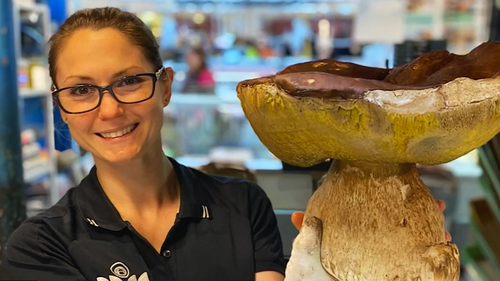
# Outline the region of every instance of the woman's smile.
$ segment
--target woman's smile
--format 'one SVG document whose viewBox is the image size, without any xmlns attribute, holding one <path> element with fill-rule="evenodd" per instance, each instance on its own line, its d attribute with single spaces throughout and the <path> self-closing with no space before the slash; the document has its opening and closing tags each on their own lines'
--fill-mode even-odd
<svg viewBox="0 0 500 281">
<path fill-rule="evenodd" d="M 120 140 L 132 135 L 136 128 L 138 127 L 139 123 L 135 123 L 127 126 L 123 126 L 119 128 L 108 130 L 103 132 L 97 133 L 95 134 L 106 140 Z"/>
</svg>

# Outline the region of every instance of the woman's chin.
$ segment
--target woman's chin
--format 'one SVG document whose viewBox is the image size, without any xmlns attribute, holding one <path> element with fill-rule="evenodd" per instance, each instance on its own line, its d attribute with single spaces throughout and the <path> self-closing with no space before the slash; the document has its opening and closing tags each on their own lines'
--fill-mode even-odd
<svg viewBox="0 0 500 281">
<path fill-rule="evenodd" d="M 121 149 L 116 151 L 112 150 L 108 150 L 104 152 L 98 154 L 101 156 L 97 158 L 107 163 L 114 164 L 121 164 L 133 161 L 133 160 L 140 159 L 142 154 L 140 150 L 134 149 Z"/>
</svg>

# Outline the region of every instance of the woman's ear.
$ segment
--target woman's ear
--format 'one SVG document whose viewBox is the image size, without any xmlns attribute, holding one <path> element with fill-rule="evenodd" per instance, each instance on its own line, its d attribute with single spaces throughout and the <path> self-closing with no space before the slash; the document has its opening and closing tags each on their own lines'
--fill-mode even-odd
<svg viewBox="0 0 500 281">
<path fill-rule="evenodd" d="M 161 81 L 163 84 L 164 89 L 163 92 L 163 106 L 166 107 L 169 103 L 171 99 L 172 92 L 171 91 L 171 87 L 174 75 L 173 69 L 171 67 L 167 67 L 166 69 L 165 67 L 164 73 L 161 77 Z"/>
</svg>

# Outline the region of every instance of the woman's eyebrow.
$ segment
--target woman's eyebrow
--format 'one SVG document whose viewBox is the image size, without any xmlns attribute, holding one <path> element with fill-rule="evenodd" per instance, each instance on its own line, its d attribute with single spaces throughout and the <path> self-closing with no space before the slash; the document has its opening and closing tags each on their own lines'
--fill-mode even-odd
<svg viewBox="0 0 500 281">
<path fill-rule="evenodd" d="M 138 66 L 130 66 L 118 72 L 113 75 L 113 78 L 121 78 L 126 75 L 125 74 L 129 73 L 129 71 L 134 70 L 140 71 L 139 70 L 143 71 L 144 69 L 142 67 Z"/>
<path fill-rule="evenodd" d="M 115 73 L 112 77 L 114 79 L 122 78 L 127 73 L 132 70 L 136 69 L 137 70 L 143 70 L 143 68 L 139 66 L 131 66 L 129 67 L 128 67 Z M 86 81 L 90 81 L 94 80 L 93 78 L 88 76 L 82 75 L 71 75 L 67 77 L 66 78 L 63 82 L 64 84 L 67 80 L 72 79 L 76 79 Z"/>
<path fill-rule="evenodd" d="M 66 78 L 63 82 L 64 83 L 71 79 L 75 79 L 87 81 L 93 80 L 92 78 L 88 76 L 76 75 L 71 75 L 67 77 Z"/>
</svg>

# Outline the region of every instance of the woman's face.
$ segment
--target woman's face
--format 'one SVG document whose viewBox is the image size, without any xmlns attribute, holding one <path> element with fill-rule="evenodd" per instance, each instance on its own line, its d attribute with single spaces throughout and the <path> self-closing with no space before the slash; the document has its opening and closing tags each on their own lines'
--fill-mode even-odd
<svg viewBox="0 0 500 281">
<path fill-rule="evenodd" d="M 67 114 L 61 110 L 62 119 L 67 123 L 72 136 L 78 144 L 93 155 L 96 160 L 116 163 L 137 159 L 149 153 L 157 153 L 161 146 L 161 139 L 160 134 L 163 117 L 163 107 L 167 105 L 171 95 L 170 84 L 174 73 L 169 67 L 156 83 L 156 89 L 152 98 L 143 102 L 134 104 L 122 104 L 116 101 L 106 90 L 99 107 L 89 112 L 80 114 Z M 151 64 L 145 57 L 138 46 L 134 45 L 123 35 L 115 29 L 103 29 L 96 31 L 88 29 L 84 29 L 75 32 L 63 45 L 56 62 L 57 72 L 55 79 L 58 87 L 61 88 L 83 84 L 106 86 L 124 77 L 141 73 L 154 73 L 159 69 L 154 69 Z M 119 136 L 130 129 L 134 129 L 125 135 Z"/>
<path fill-rule="evenodd" d="M 186 62 L 188 65 L 190 70 L 197 70 L 201 67 L 202 63 L 201 57 L 195 52 L 193 51 L 189 51 L 186 56 Z"/>
</svg>

